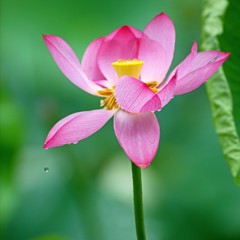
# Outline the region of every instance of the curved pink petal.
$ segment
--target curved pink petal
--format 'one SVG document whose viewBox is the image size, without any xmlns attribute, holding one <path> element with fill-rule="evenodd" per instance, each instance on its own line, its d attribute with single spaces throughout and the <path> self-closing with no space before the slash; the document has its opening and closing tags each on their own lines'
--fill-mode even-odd
<svg viewBox="0 0 240 240">
<path fill-rule="evenodd" d="M 108 39 L 106 40 L 112 40 L 115 36 L 115 35 L 119 33 L 120 30 L 122 30 L 122 28 L 127 28 L 133 33 L 135 37 L 139 38 L 142 37 L 143 32 L 131 26 L 127 25 L 123 26 L 119 28 L 118 28 L 109 34 L 110 35 L 104 36 Z"/>
<path fill-rule="evenodd" d="M 160 111 L 162 107 L 162 104 L 160 99 L 158 95 L 156 93 L 151 99 L 144 104 L 139 112 L 149 112 Z"/>
<path fill-rule="evenodd" d="M 56 123 L 49 133 L 44 144 L 45 149 L 63 145 L 66 144 L 76 143 L 81 140 L 88 137 L 93 134 L 105 125 L 105 124 L 113 115 L 116 111 L 100 110 L 93 110 L 91 111 L 81 112 L 72 114 L 68 116 Z"/>
<path fill-rule="evenodd" d="M 190 54 L 176 67 L 175 68 L 171 73 L 168 78 L 167 82 L 172 79 L 172 78 L 176 73 L 177 70 L 178 72 L 177 80 L 181 78 L 190 72 L 192 70 L 190 70 L 195 57 L 196 57 L 197 53 L 197 44 L 194 40 L 194 42 L 192 46 Z"/>
<path fill-rule="evenodd" d="M 140 38 L 143 36 L 143 32 L 139 30 L 136 28 L 129 26 L 128 26 L 131 31 L 132 31 L 135 36 L 135 37 Z"/>
<path fill-rule="evenodd" d="M 215 50 L 208 50 L 210 51 L 205 51 L 197 53 L 194 58 L 191 65 L 191 71 L 193 71 L 200 68 L 212 63 L 214 63 L 218 61 L 220 61 L 224 59 L 226 60 L 230 55 L 229 53 L 217 51 Z"/>
<path fill-rule="evenodd" d="M 211 50 L 197 53 L 197 44 L 198 43 L 194 42 L 190 53 L 172 72 L 170 75 L 170 77 L 174 75 L 177 69 L 178 73 L 178 75 L 177 79 L 180 79 L 185 76 L 191 72 L 205 66 L 210 63 L 217 62 L 215 61 L 220 60 L 225 57 L 226 57 L 226 53 Z"/>
<path fill-rule="evenodd" d="M 140 41 L 139 51 L 138 55 L 138 59 L 142 60 L 144 63 L 141 73 L 141 81 L 146 82 L 155 81 L 159 83 L 163 81 L 165 77 L 168 70 L 169 66 L 167 63 L 167 56 L 164 50 L 161 45 L 157 42 L 153 40 L 152 40 L 146 36 L 143 36 Z"/>
<path fill-rule="evenodd" d="M 158 42 L 163 48 L 166 54 L 166 61 L 165 65 L 169 70 L 173 57 L 175 45 L 175 29 L 174 25 L 172 21 L 165 13 L 162 13 L 158 15 L 145 27 L 144 33 L 152 39 Z"/>
<path fill-rule="evenodd" d="M 175 95 L 178 95 L 186 93 L 194 90 L 197 88 L 211 77 L 227 59 L 230 55 L 231 54 L 217 51 L 204 51 L 206 52 L 201 52 L 197 54 L 196 55 L 192 61 L 186 68 L 184 72 L 185 74 L 184 76 L 178 75 L 177 78 L 175 91 Z"/>
<path fill-rule="evenodd" d="M 114 62 L 120 59 L 133 59 L 137 57 L 138 45 L 138 39 L 132 31 L 128 26 L 123 26 L 114 32 L 113 37 L 112 35 L 105 38 L 105 40 L 102 44 L 99 50 L 98 55 L 98 63 L 101 71 L 108 80 L 113 82 L 113 83 L 117 81 L 118 77 L 113 67 L 112 66 L 112 62 Z"/>
<path fill-rule="evenodd" d="M 95 93 L 102 88 L 99 87 L 88 79 L 86 75 L 82 69 L 81 65 L 77 57 L 71 48 L 64 40 L 59 37 L 50 35 L 43 35 L 44 40 L 50 52 L 56 63 L 65 76 L 72 82 L 77 86 L 83 90 L 94 95 L 98 95 Z"/>
<path fill-rule="evenodd" d="M 162 109 L 166 104 L 168 104 L 170 100 L 174 97 L 175 92 L 175 88 L 176 84 L 177 72 L 168 83 L 164 86 L 163 86 L 162 90 L 161 88 L 158 94 L 157 94 L 161 101 L 162 107 L 161 105 Z"/>
<path fill-rule="evenodd" d="M 84 53 L 82 60 L 82 68 L 83 70 L 87 75 L 90 80 L 95 81 L 101 80 L 105 78 L 101 72 L 98 65 L 97 61 L 97 57 L 98 51 L 101 45 L 104 40 L 104 37 L 102 37 L 95 40 L 89 45 Z"/>
<path fill-rule="evenodd" d="M 116 136 L 120 144 L 132 162 L 136 164 L 139 168 L 147 168 L 154 158 L 156 154 L 158 148 L 160 137 L 160 129 L 157 118 L 154 113 L 136 113 L 134 114 L 119 110 L 114 117 L 114 128 Z"/>
<path fill-rule="evenodd" d="M 103 79 L 105 80 L 99 80 L 98 79 L 97 84 L 103 88 L 107 88 L 112 89 L 113 86 L 111 82 L 107 80 Z"/>
<path fill-rule="evenodd" d="M 140 112 L 148 112 L 155 111 L 161 108 L 161 102 L 158 96 L 144 83 L 132 77 L 126 76 L 121 77 L 116 85 L 115 94 L 117 101 L 121 108 L 129 112 L 135 113 Z"/>
</svg>

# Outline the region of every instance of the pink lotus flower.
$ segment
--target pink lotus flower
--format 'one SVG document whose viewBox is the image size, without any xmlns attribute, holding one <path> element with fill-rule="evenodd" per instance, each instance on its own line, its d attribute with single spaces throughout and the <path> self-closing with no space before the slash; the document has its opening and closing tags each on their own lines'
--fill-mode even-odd
<svg viewBox="0 0 240 240">
<path fill-rule="evenodd" d="M 127 155 L 136 165 L 142 168 L 146 168 L 154 158 L 158 148 L 160 137 L 160 128 L 154 111 L 161 110 L 174 96 L 192 91 L 205 82 L 223 63 L 229 57 L 229 53 L 214 51 L 197 52 L 197 44 L 194 43 L 190 53 L 172 72 L 166 79 L 166 75 L 171 64 L 174 52 L 175 40 L 175 29 L 171 20 L 164 12 L 154 18 L 146 27 L 143 32 L 129 26 L 124 26 L 116 30 L 107 36 L 96 39 L 89 45 L 84 54 L 81 64 L 73 51 L 65 41 L 57 36 L 47 35 L 43 36 L 45 42 L 56 63 L 65 76 L 73 83 L 83 90 L 93 95 L 103 98 L 100 102 L 103 109 L 74 113 L 59 121 L 50 131 L 45 141 L 44 148 L 49 148 L 77 142 L 93 134 L 105 125 L 108 120 L 114 115 L 114 128 L 117 139 Z"/>
</svg>

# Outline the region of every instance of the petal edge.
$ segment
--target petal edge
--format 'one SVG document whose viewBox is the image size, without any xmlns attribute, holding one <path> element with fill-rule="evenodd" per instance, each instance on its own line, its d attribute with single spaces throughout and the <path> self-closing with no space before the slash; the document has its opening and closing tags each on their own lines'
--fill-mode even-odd
<svg viewBox="0 0 240 240">
<path fill-rule="evenodd" d="M 110 111 L 101 109 L 99 110 L 95 110 L 75 113 L 68 116 L 64 118 L 55 124 L 48 134 L 43 147 L 45 149 L 63 145 L 68 144 L 76 143 L 81 140 L 88 137 L 93 134 L 105 125 L 105 124 L 113 115 L 116 111 Z"/>
<path fill-rule="evenodd" d="M 45 42 L 48 49 L 57 65 L 62 72 L 70 81 L 83 90 L 91 94 L 96 95 L 97 90 L 101 89 L 97 86 L 97 85 L 90 81 L 89 80 L 84 72 L 78 59 L 71 47 L 61 38 L 57 36 L 49 35 L 43 35 L 43 38 Z"/>
</svg>

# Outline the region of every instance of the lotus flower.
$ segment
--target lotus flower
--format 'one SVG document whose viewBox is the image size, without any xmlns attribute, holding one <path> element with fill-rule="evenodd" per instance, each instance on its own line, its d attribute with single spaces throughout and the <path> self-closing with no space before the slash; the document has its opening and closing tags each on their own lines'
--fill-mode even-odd
<svg viewBox="0 0 240 240">
<path fill-rule="evenodd" d="M 175 30 L 173 22 L 164 12 L 154 18 L 146 27 L 143 32 L 129 26 L 123 26 L 108 35 L 94 40 L 86 49 L 81 64 L 70 46 L 61 38 L 51 35 L 43 35 L 44 40 L 56 63 L 62 72 L 70 81 L 83 90 L 102 99 L 100 103 L 101 109 L 74 113 L 59 121 L 49 132 L 43 148 L 49 148 L 77 142 L 90 136 L 103 127 L 110 118 L 114 116 L 114 128 L 117 139 L 127 155 L 134 164 L 141 168 L 146 168 L 153 160 L 158 148 L 160 137 L 160 127 L 154 112 L 162 109 L 174 96 L 192 91 L 205 82 L 223 63 L 229 57 L 229 53 L 214 51 L 197 52 L 197 45 L 195 41 L 189 55 L 166 77 L 173 58 L 175 42 Z"/>
</svg>

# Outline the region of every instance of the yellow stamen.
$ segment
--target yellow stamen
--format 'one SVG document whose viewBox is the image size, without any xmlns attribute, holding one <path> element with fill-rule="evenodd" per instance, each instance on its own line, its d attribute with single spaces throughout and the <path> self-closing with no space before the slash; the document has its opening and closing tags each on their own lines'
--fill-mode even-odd
<svg viewBox="0 0 240 240">
<path fill-rule="evenodd" d="M 159 89 L 157 88 L 158 86 L 158 82 L 156 81 L 150 81 L 152 82 L 147 82 L 146 85 L 155 93 L 159 92 Z"/>
<path fill-rule="evenodd" d="M 112 65 L 113 66 L 115 70 L 118 75 L 118 77 L 127 76 L 131 76 L 137 79 L 139 79 L 140 74 L 142 67 L 144 63 L 144 62 L 137 59 L 132 59 L 124 60 L 120 59 L 120 60 L 113 62 Z"/>
<path fill-rule="evenodd" d="M 106 88 L 102 90 L 99 90 L 98 93 L 99 94 L 104 97 L 105 97 L 105 99 L 100 101 L 100 106 L 105 106 L 105 108 L 109 110 L 118 109 L 119 107 L 119 106 L 114 95 L 115 86 L 114 85 L 112 89 Z"/>
<path fill-rule="evenodd" d="M 119 106 L 115 97 L 114 94 L 113 94 L 109 96 L 105 98 L 106 99 L 100 101 L 100 106 L 105 106 L 106 109 L 111 110 L 118 109 L 119 107 Z"/>
<path fill-rule="evenodd" d="M 99 90 L 98 93 L 99 94 L 103 96 L 103 97 L 107 97 L 113 94 L 115 89 L 115 87 L 114 85 L 112 89 L 106 88 L 102 90 Z"/>
</svg>

